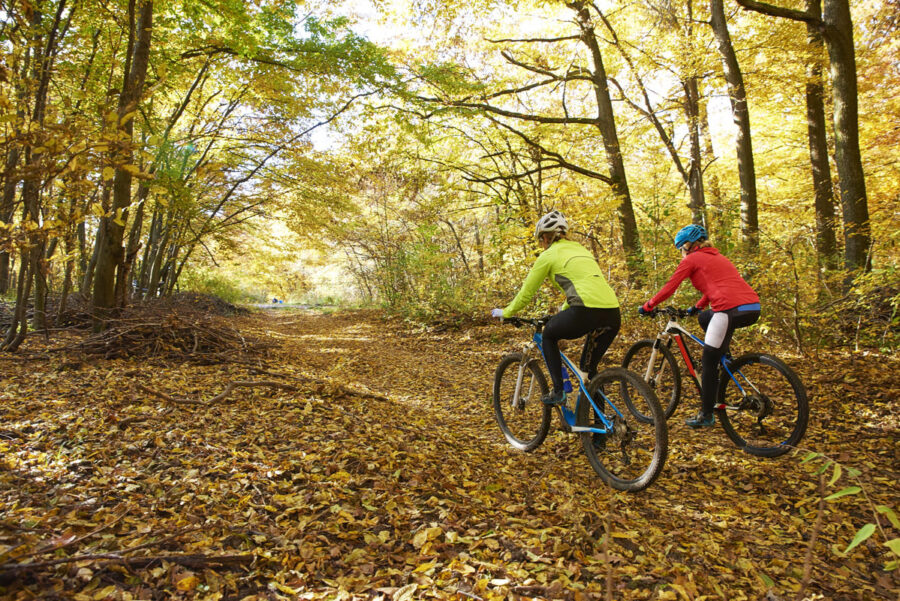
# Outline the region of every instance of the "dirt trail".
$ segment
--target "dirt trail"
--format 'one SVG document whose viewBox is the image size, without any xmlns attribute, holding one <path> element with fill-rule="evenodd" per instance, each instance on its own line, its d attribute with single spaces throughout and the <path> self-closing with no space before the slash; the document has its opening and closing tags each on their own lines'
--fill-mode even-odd
<svg viewBox="0 0 900 601">
<path fill-rule="evenodd" d="M 232 319 L 246 335 L 274 341 L 267 355 L 244 364 L 197 365 L 124 360 L 74 362 L 63 355 L 46 361 L 3 361 L 0 389 L 5 425 L 0 437 L 0 553 L 5 563 L 75 556 L 109 554 L 150 559 L 127 569 L 95 559 L 0 575 L 0 597 L 124 599 L 424 599 L 793 599 L 800 583 L 817 508 L 816 477 L 797 457 L 768 462 L 740 454 L 719 429 L 699 434 L 679 425 L 696 400 L 688 397 L 671 421 L 669 461 L 658 481 L 642 495 L 614 494 L 590 470 L 576 438 L 554 431 L 538 451 L 526 455 L 508 447 L 494 422 L 490 402 L 492 372 L 502 354 L 519 346 L 523 332 L 494 324 L 444 331 L 418 329 L 372 312 L 290 312 L 280 309 Z M 872 519 L 872 505 L 897 506 L 897 383 L 886 369 L 869 373 L 870 359 L 834 355 L 798 365 L 816 403 L 806 444 L 860 470 L 873 505 L 857 494 L 828 504 L 811 564 L 810 599 L 896 599 L 896 574 L 882 571 L 886 556 L 880 533 L 842 559 L 830 547 L 845 548 L 857 529 Z M 292 388 L 243 387 L 212 405 L 176 401 L 209 401 L 230 382 L 273 380 Z M 614 345 L 608 362 L 615 362 L 636 332 L 628 332 Z M 845 472 L 834 488 L 850 485 Z M 176 558 L 191 553 L 193 563 Z"/>
</svg>

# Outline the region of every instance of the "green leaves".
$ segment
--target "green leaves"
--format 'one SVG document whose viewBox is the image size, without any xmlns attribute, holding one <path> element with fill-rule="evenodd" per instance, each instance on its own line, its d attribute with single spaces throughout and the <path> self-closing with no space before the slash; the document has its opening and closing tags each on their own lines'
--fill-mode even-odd
<svg viewBox="0 0 900 601">
<path fill-rule="evenodd" d="M 839 491 L 825 497 L 825 501 L 832 501 L 849 495 L 853 495 L 859 493 L 862 489 L 858 486 L 849 486 Z"/>
<path fill-rule="evenodd" d="M 866 540 L 875 532 L 876 528 L 875 524 L 868 523 L 861 527 L 857 532 L 850 544 L 842 551 L 836 551 L 837 554 L 841 556 L 845 556 L 853 549 Z"/>
</svg>

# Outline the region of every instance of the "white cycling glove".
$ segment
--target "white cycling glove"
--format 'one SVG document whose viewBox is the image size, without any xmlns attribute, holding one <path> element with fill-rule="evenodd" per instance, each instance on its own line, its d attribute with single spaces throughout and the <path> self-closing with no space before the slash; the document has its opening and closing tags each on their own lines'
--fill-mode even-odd
<svg viewBox="0 0 900 601">
<path fill-rule="evenodd" d="M 502 318 L 503 316 L 503 309 L 497 308 L 495 308 L 491 310 L 491 317 L 496 318 Z"/>
</svg>

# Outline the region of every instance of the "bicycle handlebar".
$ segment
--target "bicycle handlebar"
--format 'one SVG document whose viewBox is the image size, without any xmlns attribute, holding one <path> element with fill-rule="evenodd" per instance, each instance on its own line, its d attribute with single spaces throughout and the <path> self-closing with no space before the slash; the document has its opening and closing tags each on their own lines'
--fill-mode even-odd
<svg viewBox="0 0 900 601">
<path fill-rule="evenodd" d="M 644 315 L 648 317 L 655 317 L 660 314 L 664 314 L 672 318 L 681 318 L 690 316 L 689 310 L 672 307 L 657 307 Z"/>
<path fill-rule="evenodd" d="M 552 316 L 548 315 L 538 318 L 528 318 L 516 317 L 502 318 L 501 323 L 508 323 L 513 325 L 516 327 L 530 326 L 536 329 L 545 325 Z"/>
</svg>

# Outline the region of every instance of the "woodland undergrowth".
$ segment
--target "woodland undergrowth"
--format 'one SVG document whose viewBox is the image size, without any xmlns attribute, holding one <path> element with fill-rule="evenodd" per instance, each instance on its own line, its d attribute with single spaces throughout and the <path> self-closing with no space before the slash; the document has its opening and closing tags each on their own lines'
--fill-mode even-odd
<svg viewBox="0 0 900 601">
<path fill-rule="evenodd" d="M 521 332 L 495 323 L 429 329 L 366 311 L 327 314 L 278 310 L 230 317 L 205 315 L 192 332 L 214 332 L 213 346 L 235 340 L 254 341 L 215 357 L 190 345 L 153 351 L 148 332 L 135 353 L 97 354 L 93 335 L 73 329 L 28 338 L 19 355 L 0 355 L 0 413 L 0 597 L 8 599 L 576 599 L 897 599 L 898 581 L 884 537 L 897 538 L 900 529 L 874 507 L 898 508 L 898 359 L 889 355 L 820 350 L 813 358 L 778 352 L 798 371 L 809 391 L 813 415 L 801 452 L 773 461 L 741 454 L 719 429 L 695 433 L 680 424 L 699 399 L 689 393 L 670 423 L 670 454 L 662 475 L 650 489 L 637 495 L 613 494 L 592 473 L 576 439 L 555 431 L 538 451 L 524 455 L 507 446 L 494 422 L 490 402 L 491 377 L 498 358 L 521 343 Z M 652 324 L 630 320 L 604 363 L 617 364 L 630 342 L 647 335 Z M 861 526 L 878 518 L 881 530 L 842 556 Z M 816 474 L 821 461 L 803 461 L 812 452 L 828 456 L 845 468 Z M 823 502 L 822 497 L 859 482 L 866 491 Z"/>
</svg>

